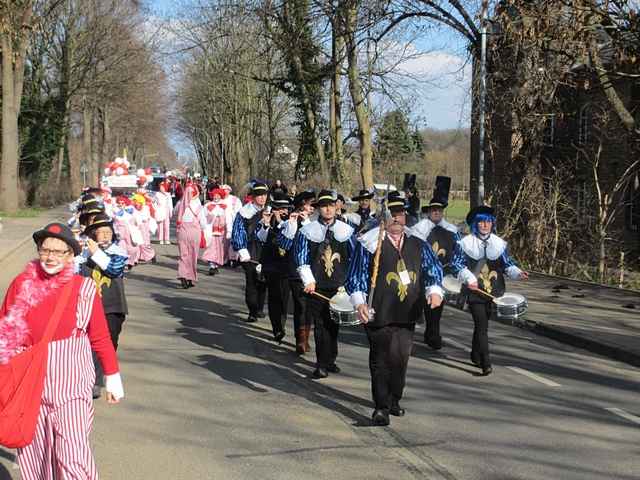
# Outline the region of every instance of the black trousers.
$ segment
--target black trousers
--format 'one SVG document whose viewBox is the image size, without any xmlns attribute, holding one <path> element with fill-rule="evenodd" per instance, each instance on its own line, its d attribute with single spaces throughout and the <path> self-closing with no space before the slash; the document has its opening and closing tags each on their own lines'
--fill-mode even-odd
<svg viewBox="0 0 640 480">
<path fill-rule="evenodd" d="M 299 332 L 301 328 L 307 325 L 311 325 L 311 319 L 306 317 L 306 312 L 307 296 L 304 292 L 304 287 L 302 281 L 289 279 L 289 286 L 293 303 L 293 314 L 294 328 L 296 332 Z"/>
<path fill-rule="evenodd" d="M 119 337 L 126 317 L 124 313 L 108 313 L 105 314 L 109 331 L 114 349 L 117 350 Z M 104 386 L 104 383 L 102 366 L 96 354 L 92 351 L 94 365 L 96 373 L 96 378 L 95 385 Z"/>
<path fill-rule="evenodd" d="M 433 309 L 428 305 L 426 305 L 424 310 L 425 326 L 425 331 L 424 338 L 425 342 L 434 345 L 438 345 L 442 343 L 442 338 L 440 332 L 440 321 L 443 311 L 444 303 L 437 308 Z"/>
<path fill-rule="evenodd" d="M 265 277 L 267 286 L 268 312 L 274 335 L 285 331 L 289 293 L 289 281 L 286 273 L 272 272 L 265 272 Z"/>
<path fill-rule="evenodd" d="M 373 399 L 376 409 L 389 409 L 392 404 L 398 402 L 402 397 L 405 384 L 407 366 L 413 345 L 413 336 L 415 324 L 391 325 L 380 327 L 365 327 L 370 346 L 369 361 Z"/>
<path fill-rule="evenodd" d="M 330 318 L 329 305 L 327 301 L 315 296 L 309 295 L 306 299 L 306 314 L 307 322 L 313 323 L 316 352 L 316 367 L 325 369 L 329 366 L 335 364 L 338 353 L 338 341 L 339 325 Z M 317 292 L 329 298 L 336 294 L 337 290 L 317 290 Z"/>
<path fill-rule="evenodd" d="M 256 271 L 256 264 L 249 262 L 242 262 L 241 264 L 245 273 L 245 300 L 250 316 L 256 317 L 258 313 L 263 311 L 264 307 L 266 292 L 266 283 L 258 279 L 259 277 Z"/>
<path fill-rule="evenodd" d="M 481 368 L 485 368 L 491 366 L 488 338 L 488 323 L 492 313 L 492 303 L 483 303 L 469 303 L 469 307 L 474 323 L 474 327 L 471 357 L 479 364 Z"/>
</svg>

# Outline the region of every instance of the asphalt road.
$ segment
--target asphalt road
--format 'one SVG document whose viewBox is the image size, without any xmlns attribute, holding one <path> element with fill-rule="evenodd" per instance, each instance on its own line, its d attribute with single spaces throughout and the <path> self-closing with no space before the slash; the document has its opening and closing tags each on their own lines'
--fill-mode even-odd
<svg viewBox="0 0 640 480">
<path fill-rule="evenodd" d="M 343 372 L 321 381 L 312 380 L 313 355 L 302 358 L 293 355 L 291 319 L 284 345 L 274 345 L 266 318 L 255 325 L 244 323 L 243 278 L 240 270 L 225 270 L 215 277 L 202 276 L 196 288 L 185 291 L 177 288 L 175 246 L 155 246 L 161 254 L 160 263 L 134 268 L 126 282 L 131 312 L 122 335 L 119 353 L 127 398 L 118 406 L 108 406 L 104 400 L 97 402 L 92 441 L 102 479 L 417 479 L 621 479 L 640 479 L 640 370 L 556 342 L 513 327 L 492 323 L 490 333 L 495 373 L 481 378 L 468 359 L 472 325 L 469 314 L 446 308 L 441 327 L 448 346 L 436 353 L 420 343 L 422 326 L 418 327 L 414 352 L 410 361 L 404 402 L 407 416 L 393 419 L 390 428 L 370 427 L 371 402 L 366 338 L 359 328 L 342 329 L 338 362 Z M 30 254 L 30 245 L 3 265 L 0 286 L 4 288 Z M 16 479 L 20 477 L 12 461 L 13 452 L 0 450 L 0 478 Z"/>
</svg>

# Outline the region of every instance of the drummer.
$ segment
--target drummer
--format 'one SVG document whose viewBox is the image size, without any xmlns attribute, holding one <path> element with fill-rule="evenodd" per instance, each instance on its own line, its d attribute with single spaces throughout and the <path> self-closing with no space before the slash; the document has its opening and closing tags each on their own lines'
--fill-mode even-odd
<svg viewBox="0 0 640 480">
<path fill-rule="evenodd" d="M 313 377 L 319 379 L 326 378 L 329 373 L 340 373 L 340 368 L 335 364 L 338 352 L 338 339 L 339 326 L 331 319 L 328 302 L 324 298 L 329 298 L 335 295 L 340 287 L 344 285 L 349 264 L 355 245 L 354 228 L 336 218 L 336 205 L 337 195 L 335 191 L 321 190 L 314 205 L 319 213 L 318 218 L 301 227 L 297 232 L 294 242 L 294 258 L 299 274 L 304 286 L 304 291 L 307 295 L 306 309 L 307 323 L 313 322 L 316 351 L 316 368 L 313 373 Z"/>
<path fill-rule="evenodd" d="M 439 308 L 443 299 L 441 266 L 429 245 L 412 235 L 406 225 L 406 203 L 394 192 L 390 192 L 384 216 L 385 228 L 379 259 L 378 269 L 373 265 L 381 227 L 376 227 L 359 237 L 357 247 L 350 268 L 346 288 L 365 328 L 370 347 L 369 362 L 372 386 L 372 393 L 375 406 L 372 417 L 373 425 L 384 426 L 390 423 L 389 415 L 402 416 L 406 413 L 400 404 L 405 383 L 407 365 L 412 348 L 415 325 L 425 305 L 425 297 L 430 308 Z M 374 294 L 371 303 L 374 313 L 370 314 L 367 299 L 370 288 L 372 271 L 377 271 Z"/>
<path fill-rule="evenodd" d="M 461 237 L 456 226 L 446 221 L 444 217 L 444 211 L 448 205 L 448 199 L 451 182 L 451 177 L 437 176 L 433 196 L 429 204 L 423 207 L 423 211 L 427 214 L 427 218 L 421 221 L 412 228 L 412 233 L 428 243 L 443 266 L 444 275 L 452 274 L 450 263 L 453 256 L 454 248 Z M 440 350 L 443 345 L 440 333 L 440 321 L 445 303 L 437 308 L 424 310 L 425 323 L 424 342 L 434 350 Z"/>
<path fill-rule="evenodd" d="M 488 206 L 479 206 L 472 209 L 465 219 L 471 230 L 458 244 L 451 266 L 453 272 L 466 287 L 467 299 L 474 323 L 471 357 L 472 363 L 482 369 L 482 377 L 492 373 L 488 339 L 488 321 L 492 312 L 492 298 L 502 296 L 505 291 L 504 273 L 511 279 L 528 279 L 528 273 L 518 267 L 508 253 L 507 242 L 495 234 L 496 219 L 494 209 Z"/>
</svg>

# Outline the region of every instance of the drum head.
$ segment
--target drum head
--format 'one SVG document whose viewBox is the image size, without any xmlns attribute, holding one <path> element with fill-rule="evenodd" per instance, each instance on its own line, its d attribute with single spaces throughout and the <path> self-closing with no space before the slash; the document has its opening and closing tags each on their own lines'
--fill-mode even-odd
<svg viewBox="0 0 640 480">
<path fill-rule="evenodd" d="M 524 296 L 514 293 L 506 293 L 500 297 L 495 299 L 494 301 L 497 305 L 512 306 L 516 306 L 526 302 L 526 300 Z"/>
<path fill-rule="evenodd" d="M 445 290 L 451 292 L 456 293 L 460 293 L 462 285 L 453 275 L 446 275 L 443 279 L 442 285 Z"/>
<path fill-rule="evenodd" d="M 331 298 L 330 308 L 336 311 L 343 312 L 353 312 L 354 308 L 350 301 L 349 295 L 345 292 L 339 292 Z"/>
</svg>

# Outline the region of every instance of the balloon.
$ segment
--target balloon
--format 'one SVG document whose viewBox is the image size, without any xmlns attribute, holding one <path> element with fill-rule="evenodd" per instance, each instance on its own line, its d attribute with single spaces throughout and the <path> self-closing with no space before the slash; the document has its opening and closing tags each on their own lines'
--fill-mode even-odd
<svg viewBox="0 0 640 480">
<path fill-rule="evenodd" d="M 138 169 L 137 172 L 137 176 L 140 177 L 144 176 L 145 174 L 145 173 L 144 169 Z"/>
<path fill-rule="evenodd" d="M 115 173 L 118 177 L 119 176 L 124 174 L 124 169 L 121 167 L 117 167 L 115 171 Z"/>
</svg>

